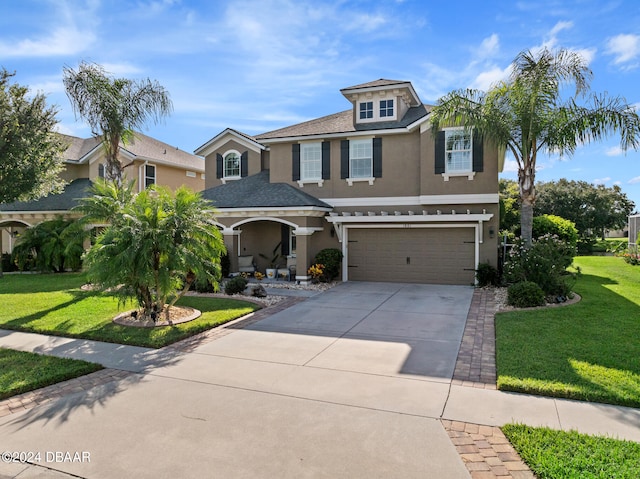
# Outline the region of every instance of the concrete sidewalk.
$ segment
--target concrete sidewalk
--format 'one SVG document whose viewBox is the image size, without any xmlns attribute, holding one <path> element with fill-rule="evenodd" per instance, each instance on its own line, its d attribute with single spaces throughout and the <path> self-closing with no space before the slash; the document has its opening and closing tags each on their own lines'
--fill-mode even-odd
<svg viewBox="0 0 640 479">
<path fill-rule="evenodd" d="M 90 451 L 92 462 L 40 464 L 59 472 L 84 477 L 365 477 L 415 477 L 472 478 L 458 453 L 455 430 L 460 424 L 476 424 L 475 429 L 518 422 L 640 441 L 640 410 L 635 409 L 509 393 L 451 383 L 473 290 L 466 288 L 370 283 L 348 283 L 272 314 L 253 324 L 237 321 L 209 333 L 218 339 L 198 344 L 189 354 L 176 347 L 154 350 L 4 331 L 0 331 L 0 346 L 92 361 L 133 374 L 102 386 L 91 386 L 45 404 L 0 418 L 0 451 Z M 61 477 L 34 465 L 28 467 L 18 464 L 0 464 L 0 472 L 15 477 Z"/>
</svg>

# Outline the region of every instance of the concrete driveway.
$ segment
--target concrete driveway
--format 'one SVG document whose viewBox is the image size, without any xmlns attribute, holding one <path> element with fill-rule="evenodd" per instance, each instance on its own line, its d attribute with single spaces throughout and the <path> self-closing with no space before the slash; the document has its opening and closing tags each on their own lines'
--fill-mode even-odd
<svg viewBox="0 0 640 479">
<path fill-rule="evenodd" d="M 91 462 L 42 464 L 81 477 L 121 477 L 320 478 L 466 478 L 470 476 L 438 420 L 444 409 L 473 291 L 471 287 L 350 282 L 318 295 L 256 323 L 198 347 L 194 352 L 163 362 L 108 390 L 91 390 L 0 420 L 0 434 L 3 450 L 91 452 Z"/>
</svg>

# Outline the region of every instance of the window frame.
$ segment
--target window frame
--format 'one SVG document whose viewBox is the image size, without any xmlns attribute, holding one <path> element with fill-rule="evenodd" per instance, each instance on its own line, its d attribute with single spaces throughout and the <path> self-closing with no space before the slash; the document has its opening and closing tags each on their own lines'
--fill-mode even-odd
<svg viewBox="0 0 640 479">
<path fill-rule="evenodd" d="M 374 177 L 373 172 L 373 138 L 359 138 L 349 140 L 349 179 L 360 181 L 369 180 Z M 369 175 L 354 175 L 354 160 L 364 160 L 369 159 Z M 366 142 L 368 144 L 369 156 L 355 157 L 354 155 L 354 151 L 358 145 L 365 143 Z"/>
<path fill-rule="evenodd" d="M 228 150 L 222 155 L 222 159 L 223 173 L 222 179 L 229 180 L 240 179 L 242 174 L 242 156 L 239 151 L 235 150 Z M 237 175 L 228 174 L 227 159 L 228 155 L 229 156 L 233 154 L 237 159 Z"/>
<path fill-rule="evenodd" d="M 157 170 L 156 165 L 152 164 L 144 164 L 143 178 L 144 184 L 144 189 L 146 189 L 150 186 L 157 184 Z M 148 175 L 148 171 L 149 167 L 153 169 L 153 175 Z"/>
<path fill-rule="evenodd" d="M 322 142 L 308 142 L 304 143 L 300 143 L 300 182 L 320 182 L 323 180 L 322 169 Z M 311 163 L 315 165 L 313 169 L 316 171 L 316 175 L 312 176 L 308 176 L 308 168 Z M 318 157 L 310 159 L 307 155 L 313 150 L 318 150 L 313 152 Z"/>
<path fill-rule="evenodd" d="M 436 173 L 442 175 L 444 181 L 449 181 L 451 177 L 466 177 L 470 180 L 473 180 L 477 171 L 482 171 L 482 143 L 476 144 L 476 135 L 473 127 L 458 126 L 454 127 L 443 128 L 438 135 L 439 140 L 436 141 Z M 448 154 L 461 151 L 468 152 L 468 169 L 451 169 Z M 448 148 L 448 143 L 450 134 L 462 131 L 468 134 L 469 144 L 469 148 Z M 477 152 L 480 156 L 480 166 L 476 170 L 476 156 Z M 480 148 L 476 153 L 476 147 Z M 440 153 L 437 152 L 440 147 Z M 440 166 L 437 164 L 440 160 Z M 441 160 L 437 159 L 441 157 Z"/>
<path fill-rule="evenodd" d="M 394 99 L 379 100 L 379 114 L 380 118 L 395 118 L 394 109 Z M 384 107 L 383 105 L 384 102 Z"/>
<path fill-rule="evenodd" d="M 359 120 L 374 120 L 374 110 L 373 101 L 360 101 L 359 104 Z"/>
</svg>

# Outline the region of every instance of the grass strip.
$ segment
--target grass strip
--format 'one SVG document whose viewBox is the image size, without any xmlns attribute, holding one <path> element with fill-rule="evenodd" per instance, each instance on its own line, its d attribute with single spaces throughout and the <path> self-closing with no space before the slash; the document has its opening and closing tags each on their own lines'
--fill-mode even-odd
<svg viewBox="0 0 640 479">
<path fill-rule="evenodd" d="M 5 399 L 12 396 L 37 389 L 103 369 L 100 365 L 80 360 L 60 358 L 32 353 L 0 348 L 0 399 Z"/>
<path fill-rule="evenodd" d="M 516 450 L 538 479 L 637 479 L 640 475 L 640 444 L 606 437 L 581 434 L 575 431 L 559 431 L 546 428 L 536 428 L 522 425 L 510 424 L 501 428 Z"/>
</svg>

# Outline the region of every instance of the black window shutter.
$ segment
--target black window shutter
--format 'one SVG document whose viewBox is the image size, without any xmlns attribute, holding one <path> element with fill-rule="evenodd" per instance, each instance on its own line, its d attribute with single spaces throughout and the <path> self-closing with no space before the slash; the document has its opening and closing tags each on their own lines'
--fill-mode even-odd
<svg viewBox="0 0 640 479">
<path fill-rule="evenodd" d="M 473 147 L 472 170 L 475 172 L 483 172 L 483 140 L 482 136 L 478 134 L 474 131 L 473 136 Z"/>
<path fill-rule="evenodd" d="M 439 131 L 436 136 L 435 143 L 435 174 L 440 174 L 445 173 L 445 131 Z"/>
<path fill-rule="evenodd" d="M 285 224 L 281 224 L 281 255 L 286 256 L 290 254 L 290 237 L 289 239 L 290 233 L 290 227 Z"/>
<path fill-rule="evenodd" d="M 349 177 L 349 140 L 341 140 L 341 179 L 345 179 Z"/>
<path fill-rule="evenodd" d="M 216 154 L 216 178 L 218 178 L 218 179 L 223 177 L 223 158 L 221 154 Z"/>
<path fill-rule="evenodd" d="M 373 177 L 378 178 L 382 178 L 382 138 L 373 138 Z"/>
<path fill-rule="evenodd" d="M 296 143 L 292 145 L 292 181 L 296 181 L 300 180 L 300 144 Z"/>
<path fill-rule="evenodd" d="M 322 180 L 326 180 L 330 179 L 330 141 L 326 141 L 322 143 Z"/>
<path fill-rule="evenodd" d="M 248 151 L 246 151 L 241 154 L 241 162 L 240 169 L 241 177 L 245 177 L 248 176 Z"/>
</svg>

